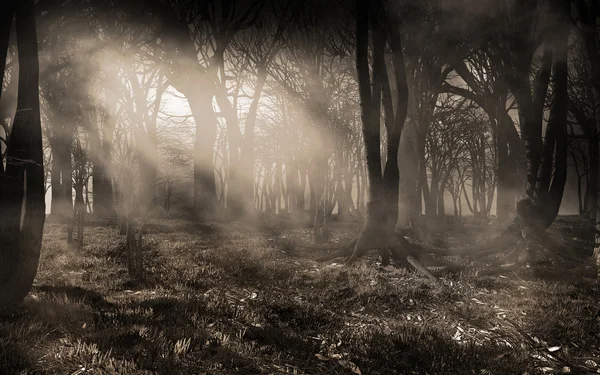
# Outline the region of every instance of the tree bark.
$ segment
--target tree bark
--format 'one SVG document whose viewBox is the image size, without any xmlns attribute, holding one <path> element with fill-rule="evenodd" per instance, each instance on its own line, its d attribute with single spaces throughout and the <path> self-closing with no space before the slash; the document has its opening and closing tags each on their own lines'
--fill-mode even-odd
<svg viewBox="0 0 600 375">
<path fill-rule="evenodd" d="M 0 205 L 2 212 L 0 219 L 0 249 L 3 253 L 3 261 L 0 266 L 0 305 L 19 303 L 28 294 L 37 271 L 45 218 L 45 199 L 42 139 L 39 100 L 39 68 L 34 6 L 33 0 L 12 1 L 5 5 L 3 16 L 3 25 L 10 25 L 13 13 L 15 14 L 19 65 L 19 86 L 16 112 L 6 153 L 7 161 L 6 168 L 0 176 Z M 9 28 L 3 28 L 2 32 L 8 32 Z M 26 162 L 14 163 L 18 159 Z M 0 40 L 8 36 L 2 35 Z"/>
<path fill-rule="evenodd" d="M 199 95 L 194 95 L 186 96 L 193 116 L 196 124 L 196 131 L 194 147 L 194 211 L 199 218 L 204 219 L 211 217 L 217 205 L 216 185 L 215 181 L 213 159 L 214 147 L 216 140 L 216 121 L 212 106 L 212 95 Z"/>
</svg>

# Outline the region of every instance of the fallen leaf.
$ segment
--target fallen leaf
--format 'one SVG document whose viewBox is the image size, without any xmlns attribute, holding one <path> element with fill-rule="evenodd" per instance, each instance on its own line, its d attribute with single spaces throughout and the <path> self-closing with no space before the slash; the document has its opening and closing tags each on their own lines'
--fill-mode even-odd
<svg viewBox="0 0 600 375">
<path fill-rule="evenodd" d="M 553 347 L 549 347 L 548 350 L 549 352 L 553 352 L 557 351 L 562 347 L 560 346 L 551 346 Z"/>
<path fill-rule="evenodd" d="M 315 355 L 319 360 L 324 361 L 329 361 L 330 359 L 330 358 L 319 353 L 315 354 Z"/>
</svg>

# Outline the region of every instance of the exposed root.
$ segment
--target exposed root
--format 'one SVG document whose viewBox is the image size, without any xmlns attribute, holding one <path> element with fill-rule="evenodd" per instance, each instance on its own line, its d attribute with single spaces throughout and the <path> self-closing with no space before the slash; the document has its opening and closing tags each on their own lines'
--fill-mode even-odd
<svg viewBox="0 0 600 375">
<path fill-rule="evenodd" d="M 334 244 L 327 246 L 308 245 L 296 243 L 293 243 L 294 246 L 303 249 L 321 251 L 331 250 L 335 250 L 340 248 L 340 244 Z M 357 240 L 353 240 L 348 242 L 344 245 L 343 246 L 344 248 L 349 245 L 355 242 Z"/>
<path fill-rule="evenodd" d="M 403 234 L 396 232 L 396 240 L 399 241 L 400 245 L 407 249 L 408 252 L 424 266 L 437 267 L 444 267 L 448 266 L 448 263 L 436 258 L 432 256 L 428 249 L 423 246 L 411 242 L 405 238 Z"/>
<path fill-rule="evenodd" d="M 512 262 L 518 258 L 522 251 L 522 247 L 518 245 L 515 245 L 511 247 L 506 255 L 501 257 L 494 262 L 489 266 L 490 269 L 501 266 L 503 264 L 508 264 Z M 487 254 L 490 255 L 494 255 L 492 254 Z"/>
<path fill-rule="evenodd" d="M 315 260 L 319 262 L 323 262 L 328 261 L 339 258 L 346 258 L 350 257 L 355 246 L 357 242 L 357 239 L 354 239 L 343 246 L 343 247 L 332 253 L 316 259 Z"/>
<path fill-rule="evenodd" d="M 473 261 L 480 260 L 498 254 L 502 254 L 499 259 L 492 261 L 487 268 L 477 274 L 482 275 L 494 275 L 514 271 L 530 263 L 537 263 L 550 262 L 554 260 L 566 262 L 573 264 L 583 262 L 568 249 L 563 246 L 560 241 L 552 238 L 544 233 L 544 229 L 534 225 L 523 225 L 523 221 L 516 221 L 498 236 L 491 240 L 472 246 L 445 250 L 411 242 L 401 233 L 396 232 L 379 222 L 375 223 L 367 221 L 356 240 L 350 242 L 340 249 L 316 260 L 325 261 L 343 257 L 348 265 L 365 255 L 370 249 L 378 249 L 382 257 L 382 264 L 387 265 L 391 254 L 399 263 L 406 267 L 410 266 L 439 285 L 439 281 L 424 265 L 451 269 L 453 265 L 436 258 L 432 254 L 446 257 L 451 256 L 466 256 Z"/>
<path fill-rule="evenodd" d="M 486 248 L 486 249 L 474 254 L 469 254 L 469 258 L 473 261 L 479 260 L 492 255 L 506 252 L 507 249 L 512 249 L 519 246 L 521 240 L 515 236 L 510 236 L 512 237 L 510 241 L 503 241 L 502 244 L 491 247 Z"/>
<path fill-rule="evenodd" d="M 500 235 L 493 239 L 484 243 L 462 248 L 450 249 L 440 254 L 446 256 L 453 256 L 477 254 L 492 254 L 502 252 L 507 248 L 517 243 L 520 238 L 512 234 L 507 234 L 509 233 Z"/>
<path fill-rule="evenodd" d="M 492 276 L 508 272 L 515 271 L 527 264 L 529 257 L 526 251 L 519 251 L 517 260 L 513 263 L 502 264 L 496 267 L 491 267 L 486 269 L 479 272 L 478 275 L 483 276 Z"/>
<path fill-rule="evenodd" d="M 419 262 L 411 252 L 411 244 L 403 237 L 392 231 L 392 233 L 384 229 L 369 227 L 365 227 L 360 233 L 357 239 L 351 242 L 342 248 L 332 253 L 317 259 L 317 261 L 327 261 L 343 257 L 345 258 L 347 264 L 352 264 L 361 257 L 367 254 L 370 249 L 378 249 L 382 257 L 382 265 L 389 265 L 390 254 L 399 262 L 405 266 L 409 265 L 431 280 L 437 285 L 442 285 L 438 279 Z"/>
<path fill-rule="evenodd" d="M 438 286 L 442 286 L 441 282 L 423 266 L 414 258 L 412 256 L 408 256 L 406 259 L 414 268 L 434 282 L 434 284 Z"/>
<path fill-rule="evenodd" d="M 545 235 L 540 238 L 540 242 L 542 246 L 555 256 L 560 258 L 570 263 L 584 263 L 588 260 L 582 260 L 572 253 L 572 251 L 563 245 L 560 240 L 558 240 L 549 235 Z"/>
</svg>

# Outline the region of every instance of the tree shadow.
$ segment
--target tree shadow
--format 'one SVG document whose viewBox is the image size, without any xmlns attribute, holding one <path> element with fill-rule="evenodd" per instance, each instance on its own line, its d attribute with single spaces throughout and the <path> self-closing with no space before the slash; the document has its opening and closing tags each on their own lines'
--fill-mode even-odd
<svg viewBox="0 0 600 375">
<path fill-rule="evenodd" d="M 31 359 L 24 353 L 25 351 L 21 345 L 13 343 L 9 343 L 2 341 L 0 344 L 0 374 L 14 374 L 27 373 L 26 371 L 32 367 Z M 6 333 L 0 328 L 0 334 L 5 335 Z"/>
<path fill-rule="evenodd" d="M 33 293 L 40 292 L 52 295 L 65 295 L 70 299 L 93 307 L 106 308 L 112 307 L 114 305 L 106 300 L 103 295 L 95 291 L 82 288 L 78 286 L 62 285 L 64 286 L 44 285 L 35 285 L 32 290 Z"/>
</svg>

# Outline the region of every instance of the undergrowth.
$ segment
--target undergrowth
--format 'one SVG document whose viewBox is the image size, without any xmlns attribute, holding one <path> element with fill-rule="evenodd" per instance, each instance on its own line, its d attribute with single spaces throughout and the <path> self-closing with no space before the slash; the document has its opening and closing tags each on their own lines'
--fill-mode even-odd
<svg viewBox="0 0 600 375">
<path fill-rule="evenodd" d="M 374 255 L 350 268 L 336 263 L 322 264 L 311 261 L 321 250 L 297 247 L 298 240 L 309 242 L 310 229 L 264 228 L 257 230 L 244 225 L 202 225 L 173 220 L 151 223 L 143 245 L 148 277 L 143 285 L 131 283 L 128 279 L 122 238 L 114 226 L 97 224 L 86 229 L 85 246 L 80 252 L 66 245 L 66 228 L 57 224 L 47 224 L 38 276 L 31 294 L 21 306 L 0 310 L 0 374 L 282 374 L 482 374 L 597 373 L 600 362 L 600 291 L 590 268 L 532 270 L 506 276 L 479 278 L 467 269 L 457 274 L 436 273 L 447 287 L 441 289 L 403 268 L 379 266 Z M 581 250 L 590 244 L 575 231 L 573 221 L 561 221 L 553 230 Z M 441 239 L 453 245 L 472 241 L 472 234 L 465 230 Z M 356 232 L 356 228 L 341 226 L 333 231 L 331 239 L 340 241 Z"/>
</svg>

